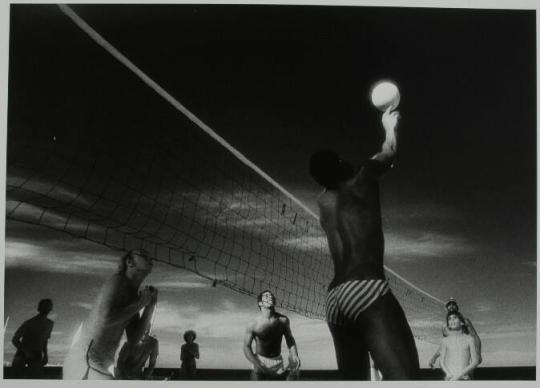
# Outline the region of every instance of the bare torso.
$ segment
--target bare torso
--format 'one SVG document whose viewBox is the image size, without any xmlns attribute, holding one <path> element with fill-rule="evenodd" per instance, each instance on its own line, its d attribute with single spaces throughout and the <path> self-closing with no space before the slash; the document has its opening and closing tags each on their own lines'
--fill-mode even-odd
<svg viewBox="0 0 540 388">
<path fill-rule="evenodd" d="M 282 339 L 286 332 L 286 326 L 287 318 L 279 313 L 273 313 L 275 314 L 267 318 L 260 316 L 254 321 L 252 330 L 256 341 L 256 353 L 265 357 L 275 357 L 281 355 L 281 349 Z"/>
<path fill-rule="evenodd" d="M 470 347 L 473 342 L 471 336 L 461 333 L 459 334 L 453 335 L 443 338 L 443 341 L 447 348 L 445 359 L 445 363 L 450 373 L 455 376 L 460 374 L 465 369 L 469 363 L 471 358 L 471 349 Z"/>
<path fill-rule="evenodd" d="M 318 199 L 321 225 L 326 234 L 334 264 L 334 278 L 330 284 L 330 289 L 348 280 L 357 279 L 384 279 L 383 265 L 384 243 L 382 228 L 378 181 L 370 177 L 364 167 L 352 178 L 335 191 L 331 190 L 325 192 Z M 374 161 L 370 163 L 379 163 Z"/>
<path fill-rule="evenodd" d="M 22 349 L 27 352 L 34 353 L 38 353 L 42 352 L 48 341 L 53 327 L 53 322 L 45 316 L 39 314 L 23 323 L 23 329 L 21 344 Z"/>
<path fill-rule="evenodd" d="M 111 322 L 109 318 L 112 309 L 120 309 L 133 303 L 138 299 L 138 292 L 124 276 L 116 274 L 105 283 L 89 316 L 83 327 L 82 336 L 83 341 L 91 345 L 88 352 L 90 360 L 99 367 L 103 367 L 107 368 L 114 363 L 114 357 L 126 327 L 131 320 L 138 317 L 135 315 L 123 321 Z M 110 301 L 111 295 L 115 298 Z"/>
</svg>

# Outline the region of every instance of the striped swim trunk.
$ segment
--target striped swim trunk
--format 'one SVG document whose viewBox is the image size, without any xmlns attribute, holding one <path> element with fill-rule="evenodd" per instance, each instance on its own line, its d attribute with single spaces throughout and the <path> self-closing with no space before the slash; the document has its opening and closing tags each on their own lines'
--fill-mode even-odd
<svg viewBox="0 0 540 388">
<path fill-rule="evenodd" d="M 326 301 L 326 318 L 327 322 L 337 325 L 342 325 L 355 322 L 358 318 L 360 313 L 365 310 L 381 296 L 385 294 L 389 291 L 389 285 L 387 280 L 379 279 L 374 279 L 370 280 L 351 280 L 343 283 L 334 288 L 328 293 Z"/>
<path fill-rule="evenodd" d="M 272 358 L 263 356 L 257 354 L 257 357 L 262 364 L 267 368 L 272 375 L 280 375 L 286 372 L 285 367 L 284 369 L 284 364 L 282 355 L 277 356 Z"/>
</svg>

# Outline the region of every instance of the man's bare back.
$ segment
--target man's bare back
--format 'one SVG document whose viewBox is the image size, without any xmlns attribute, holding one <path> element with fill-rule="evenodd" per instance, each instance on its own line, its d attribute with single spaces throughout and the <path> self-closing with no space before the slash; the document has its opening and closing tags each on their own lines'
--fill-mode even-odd
<svg viewBox="0 0 540 388">
<path fill-rule="evenodd" d="M 353 177 L 343 184 L 339 191 L 333 190 L 324 192 L 318 199 L 321 226 L 325 231 L 334 263 L 334 278 L 330 284 L 329 289 L 347 280 L 380 279 L 384 278 L 383 264 L 384 242 L 381 219 L 378 182 L 376 176 L 387 168 L 383 163 L 376 160 L 369 160 Z"/>
<path fill-rule="evenodd" d="M 318 198 L 320 222 L 326 234 L 334 266 L 334 277 L 329 285 L 326 303 L 326 319 L 333 337 L 341 379 L 368 380 L 370 368 L 369 354 L 380 368 L 385 379 L 414 379 L 418 369 L 418 356 L 412 334 L 401 306 L 389 289 L 389 283 L 385 276 L 383 263 L 384 255 L 384 239 L 382 226 L 378 179 L 391 167 L 397 150 L 396 129 L 400 114 L 390 108 L 383 113 L 381 120 L 385 133 L 385 139 L 380 151 L 367 161 L 356 171 L 333 151 L 321 149 L 312 155 L 310 161 L 310 174 L 325 190 Z"/>
</svg>

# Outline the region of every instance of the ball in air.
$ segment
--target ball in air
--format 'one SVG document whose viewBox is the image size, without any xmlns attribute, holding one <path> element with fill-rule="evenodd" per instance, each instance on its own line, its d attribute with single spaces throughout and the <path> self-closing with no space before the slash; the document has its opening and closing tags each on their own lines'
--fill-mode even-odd
<svg viewBox="0 0 540 388">
<path fill-rule="evenodd" d="M 391 106 L 393 110 L 399 105 L 400 99 L 400 94 L 398 89 L 395 83 L 388 81 L 381 81 L 372 86 L 371 96 L 371 100 L 374 106 L 378 109 L 382 111 L 386 111 Z"/>
</svg>

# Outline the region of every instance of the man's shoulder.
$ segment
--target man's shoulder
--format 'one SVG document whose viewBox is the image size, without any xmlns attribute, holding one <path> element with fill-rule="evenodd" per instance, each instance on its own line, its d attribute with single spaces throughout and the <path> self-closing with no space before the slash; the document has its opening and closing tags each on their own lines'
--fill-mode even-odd
<svg viewBox="0 0 540 388">
<path fill-rule="evenodd" d="M 289 322 L 289 318 L 285 315 L 281 313 L 277 312 L 275 312 L 275 316 L 279 321 L 283 323 L 287 323 Z"/>
</svg>

